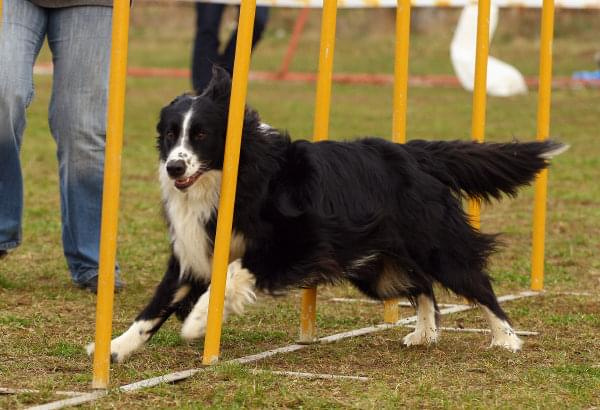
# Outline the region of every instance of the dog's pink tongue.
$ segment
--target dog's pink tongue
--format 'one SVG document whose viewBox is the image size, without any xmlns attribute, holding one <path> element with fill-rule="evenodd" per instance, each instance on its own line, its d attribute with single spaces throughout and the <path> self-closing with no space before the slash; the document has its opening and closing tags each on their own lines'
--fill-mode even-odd
<svg viewBox="0 0 600 410">
<path fill-rule="evenodd" d="M 190 181 L 190 180 L 189 176 L 188 178 L 178 179 L 175 180 L 175 186 L 179 188 L 184 187 L 188 185 Z"/>
</svg>

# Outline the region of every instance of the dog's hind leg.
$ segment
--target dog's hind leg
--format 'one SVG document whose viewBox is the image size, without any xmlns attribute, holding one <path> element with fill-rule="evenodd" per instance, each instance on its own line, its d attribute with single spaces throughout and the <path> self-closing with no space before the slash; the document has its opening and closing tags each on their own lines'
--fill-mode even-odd
<svg viewBox="0 0 600 410">
<path fill-rule="evenodd" d="M 402 261 L 394 258 L 387 257 L 382 260 L 383 264 L 382 269 L 376 281 L 376 290 L 378 295 L 381 299 L 385 299 L 402 295 L 410 295 L 416 306 L 417 316 L 416 327 L 414 331 L 404 337 L 403 342 L 406 346 L 421 345 L 428 345 L 436 342 L 438 337 L 437 321 L 438 315 L 438 310 L 430 280 L 425 279 L 426 274 L 411 274 L 408 272 L 420 272 L 420 270 L 415 264 L 406 264 Z M 411 266 L 407 270 L 407 266 Z"/>
<path fill-rule="evenodd" d="M 176 257 L 172 256 L 169 261 L 166 273 L 157 288 L 153 298 L 137 317 L 127 331 L 111 341 L 111 362 L 122 362 L 145 344 L 177 308 L 178 304 L 193 293 L 198 294 L 198 284 L 184 281 L 180 277 L 180 266 Z M 94 342 L 86 347 L 89 355 L 93 354 L 95 347 Z"/>
<path fill-rule="evenodd" d="M 428 294 L 424 293 L 421 293 L 416 296 L 415 300 L 417 313 L 416 329 L 404 337 L 403 342 L 406 346 L 421 345 L 428 345 L 437 342 L 438 332 L 436 317 L 438 313 L 437 311 L 437 307 L 433 293 Z"/>
<path fill-rule="evenodd" d="M 499 346 L 515 352 L 519 351 L 523 344 L 522 340 L 518 337 L 508 321 L 502 319 L 495 315 L 495 313 L 485 306 L 481 306 L 486 314 L 491 329 L 492 337 L 491 346 Z"/>
<path fill-rule="evenodd" d="M 396 259 L 387 256 L 381 257 L 375 255 L 368 258 L 359 259 L 360 265 L 355 262 L 348 278 L 357 288 L 370 297 L 380 300 L 385 300 L 409 295 L 416 305 L 417 315 L 416 329 L 403 338 L 403 342 L 406 346 L 419 345 L 427 345 L 436 342 L 438 337 L 437 320 L 437 306 L 430 281 L 423 278 L 419 275 L 409 274 L 421 270 L 414 264 L 408 264 Z"/>
<path fill-rule="evenodd" d="M 242 314 L 246 304 L 252 303 L 257 299 L 254 292 L 255 282 L 255 278 L 248 270 L 242 267 L 241 260 L 237 259 L 229 264 L 227 274 L 223 316 L 224 322 L 231 313 L 238 314 Z M 185 320 L 182 327 L 181 334 L 182 338 L 189 340 L 193 340 L 201 337 L 205 334 L 207 321 L 210 290 L 209 288 L 199 299 Z"/>
<path fill-rule="evenodd" d="M 492 288 L 489 276 L 484 272 L 471 272 L 460 277 L 461 280 L 455 280 L 451 282 L 442 283 L 456 293 L 480 305 L 484 311 L 490 327 L 492 335 L 492 339 L 491 346 L 499 346 L 515 352 L 520 350 L 523 344 L 510 325 L 508 317 L 499 304 Z"/>
<path fill-rule="evenodd" d="M 515 352 L 519 351 L 521 349 L 523 342 L 516 334 L 510 324 L 506 315 L 500 306 L 490 286 L 491 298 L 488 300 L 478 300 L 486 315 L 491 330 L 492 336 L 491 347 L 496 346 L 502 347 Z"/>
</svg>

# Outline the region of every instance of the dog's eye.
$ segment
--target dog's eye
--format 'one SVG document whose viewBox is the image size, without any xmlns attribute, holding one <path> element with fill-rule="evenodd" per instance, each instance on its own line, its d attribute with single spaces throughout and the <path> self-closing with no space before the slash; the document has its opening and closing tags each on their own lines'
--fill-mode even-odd
<svg viewBox="0 0 600 410">
<path fill-rule="evenodd" d="M 170 131 L 165 134 L 165 137 L 168 142 L 174 142 L 176 138 L 175 133 L 171 131 Z"/>
<path fill-rule="evenodd" d="M 199 141 L 205 138 L 206 136 L 206 134 L 201 132 L 197 132 L 199 133 L 195 133 L 192 138 L 195 141 Z"/>
</svg>

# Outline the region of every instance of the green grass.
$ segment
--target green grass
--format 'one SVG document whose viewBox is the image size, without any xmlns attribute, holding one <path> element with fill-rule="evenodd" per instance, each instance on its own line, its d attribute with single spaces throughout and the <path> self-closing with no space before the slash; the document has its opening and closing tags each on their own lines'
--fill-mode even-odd
<svg viewBox="0 0 600 410">
<path fill-rule="evenodd" d="M 61 341 L 50 347 L 48 353 L 50 356 L 54 356 L 66 358 L 73 358 L 85 354 L 84 350 L 81 345 L 77 344 L 68 343 L 68 342 Z"/>
<path fill-rule="evenodd" d="M 408 349 L 399 343 L 409 329 L 397 329 L 329 345 L 315 346 L 246 366 L 220 366 L 176 385 L 159 386 L 131 394 L 116 394 L 84 407 L 97 408 L 371 408 L 590 408 L 600 405 L 600 342 L 598 335 L 600 276 L 600 146 L 598 142 L 598 89 L 553 90 L 551 134 L 572 145 L 570 151 L 555 160 L 550 172 L 547 226 L 545 296 L 505 304 L 517 328 L 539 331 L 541 335 L 526 339 L 523 353 L 515 354 L 488 348 L 488 335 L 444 333 L 437 347 Z M 91 382 L 91 362 L 82 349 L 94 336 L 95 296 L 75 288 L 70 282 L 60 243 L 60 220 L 55 149 L 46 124 L 51 78 L 36 76 L 36 97 L 30 109 L 22 156 L 25 179 L 24 245 L 0 262 L 0 386 L 38 389 L 43 393 L 0 396 L 0 408 L 19 408 L 55 399 L 52 390 L 88 390 Z M 169 249 L 167 233 L 161 217 L 159 188 L 156 179 L 155 125 L 160 107 L 190 87 L 187 79 L 128 78 L 118 256 L 127 288 L 115 297 L 114 334 L 123 333 L 160 280 Z M 129 65 L 136 66 L 189 67 L 193 14 L 189 4 L 159 5 L 139 2 L 133 7 Z M 483 207 L 482 230 L 503 233 L 504 248 L 492 258 L 490 269 L 499 295 L 528 288 L 529 280 L 533 189 L 527 188 L 517 198 Z M 223 360 L 260 352 L 297 341 L 299 293 L 281 298 L 264 297 L 242 317 L 233 317 L 224 327 L 222 341 Z M 334 69 L 341 72 L 392 72 L 393 62 L 393 22 L 387 12 L 340 11 Z M 455 88 L 409 88 L 408 137 L 434 139 L 470 138 L 471 94 Z M 362 135 L 390 136 L 392 91 L 390 86 L 334 85 L 329 134 L 337 140 Z M 126 363 L 112 366 L 111 381 L 114 386 L 200 365 L 202 343 L 186 344 L 180 339 L 178 322 L 170 319 L 146 348 Z M 314 84 L 250 83 L 248 100 L 269 124 L 288 130 L 294 138 L 311 138 L 314 103 Z M 574 69 L 592 69 L 592 56 L 597 47 L 596 15 L 557 12 L 554 67 L 557 75 L 569 75 Z M 532 12 L 503 13 L 491 52 L 531 75 L 537 70 L 537 19 Z M 536 93 L 504 99 L 488 98 L 486 138 L 493 141 L 530 140 L 535 135 Z M 381 308 L 377 305 L 331 303 L 329 298 L 360 296 L 348 286 L 319 290 L 318 329 L 321 336 L 381 322 Z M 448 52 L 456 11 L 439 16 L 443 24 L 412 35 L 410 69 L 413 74 L 451 74 Z M 263 42 L 255 49 L 253 70 L 276 70 L 284 53 L 295 11 L 275 11 Z M 292 69 L 310 72 L 316 70 L 319 18 L 314 11 Z M 287 370 L 368 376 L 370 382 L 295 379 L 266 373 L 252 374 L 248 370 L 254 367 L 267 370 Z M 478 310 L 442 317 L 444 326 L 487 327 Z M 590 291 L 593 297 L 559 296 L 559 291 Z M 457 301 L 450 294 L 439 292 L 441 301 Z M 402 317 L 414 314 L 412 309 L 402 308 Z M 48 50 L 43 50 L 41 60 L 48 61 Z"/>
<path fill-rule="evenodd" d="M 0 324 L 7 326 L 18 328 L 22 328 L 30 326 L 33 324 L 33 320 L 29 318 L 25 318 L 17 317 L 10 315 L 6 315 L 8 316 L 0 317 Z"/>
</svg>

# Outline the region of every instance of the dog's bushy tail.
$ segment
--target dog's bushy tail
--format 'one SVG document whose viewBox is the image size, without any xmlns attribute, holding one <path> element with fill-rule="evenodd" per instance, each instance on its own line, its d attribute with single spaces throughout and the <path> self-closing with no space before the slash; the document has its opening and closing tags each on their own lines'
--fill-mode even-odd
<svg viewBox="0 0 600 410">
<path fill-rule="evenodd" d="M 502 194 L 515 196 L 519 187 L 530 184 L 537 173 L 548 166 L 551 158 L 567 150 L 570 146 L 550 140 L 540 142 L 482 143 L 463 141 L 434 141 L 412 140 L 405 144 L 406 149 L 417 161 L 421 169 L 447 185 L 457 194 L 487 201 L 500 198 Z"/>
</svg>

